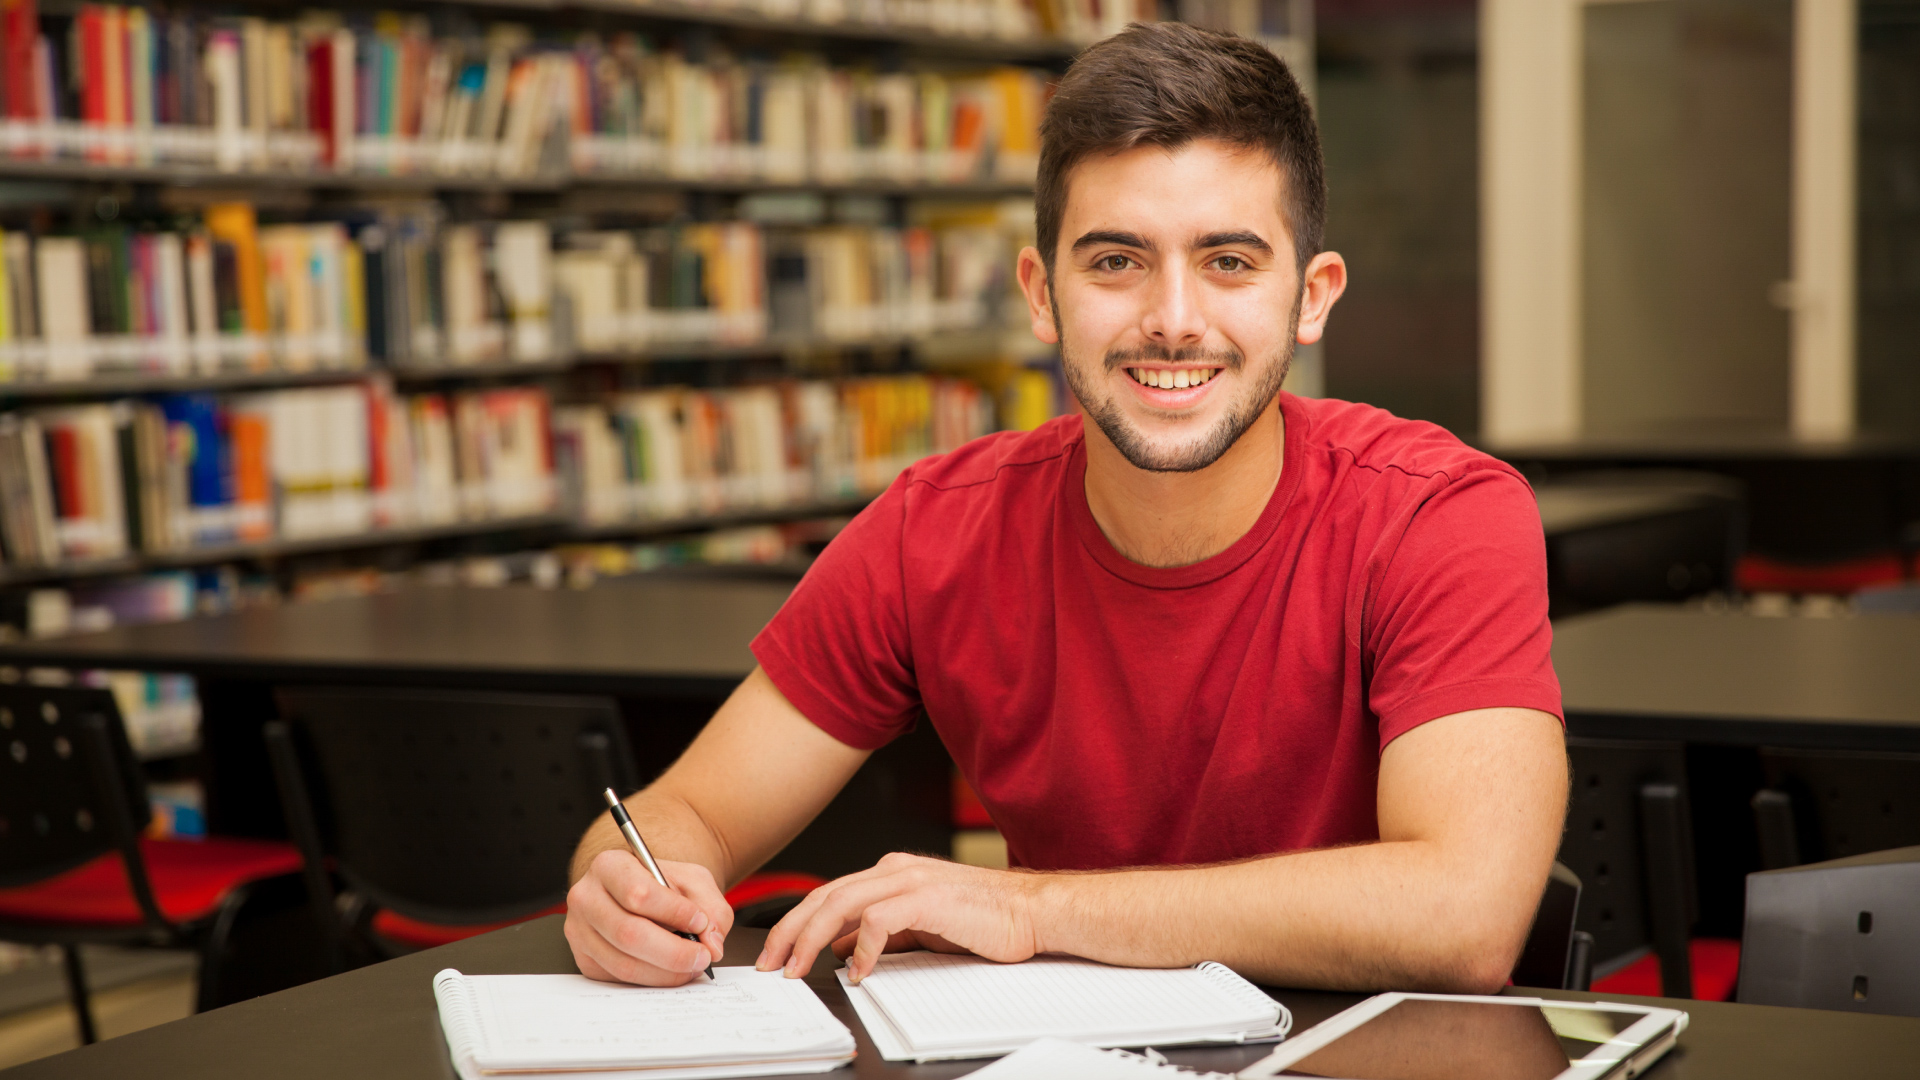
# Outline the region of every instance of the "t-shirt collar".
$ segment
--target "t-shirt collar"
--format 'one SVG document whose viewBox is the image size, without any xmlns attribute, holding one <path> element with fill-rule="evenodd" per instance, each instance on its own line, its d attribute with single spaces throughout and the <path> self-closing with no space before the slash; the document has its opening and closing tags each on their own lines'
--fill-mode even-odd
<svg viewBox="0 0 1920 1080">
<path fill-rule="evenodd" d="M 1173 589 L 1194 587 L 1215 581 L 1239 568 L 1272 539 L 1304 471 L 1303 442 L 1310 421 L 1296 398 L 1284 392 L 1278 396 L 1284 424 L 1282 475 L 1262 512 L 1251 528 L 1228 548 L 1202 561 L 1181 567 L 1161 568 L 1141 565 L 1120 554 L 1102 532 L 1089 507 L 1085 492 L 1087 460 L 1084 431 L 1072 443 L 1060 493 L 1064 515 L 1089 555 L 1102 567 L 1124 580 L 1150 588 Z"/>
</svg>

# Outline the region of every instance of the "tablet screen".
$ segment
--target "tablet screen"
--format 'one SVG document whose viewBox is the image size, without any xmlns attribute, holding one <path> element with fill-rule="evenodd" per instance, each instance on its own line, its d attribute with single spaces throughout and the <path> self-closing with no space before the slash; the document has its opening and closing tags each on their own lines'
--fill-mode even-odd
<svg viewBox="0 0 1920 1080">
<path fill-rule="evenodd" d="M 1283 1071 L 1281 1075 L 1335 1077 L 1345 1080 L 1549 1080 L 1646 1016 L 1642 1013 L 1469 1002 L 1405 999 Z"/>
</svg>

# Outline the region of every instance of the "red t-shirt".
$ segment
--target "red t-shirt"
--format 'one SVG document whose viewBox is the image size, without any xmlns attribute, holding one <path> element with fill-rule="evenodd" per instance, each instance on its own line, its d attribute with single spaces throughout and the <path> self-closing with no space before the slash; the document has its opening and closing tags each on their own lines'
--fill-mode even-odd
<svg viewBox="0 0 1920 1080">
<path fill-rule="evenodd" d="M 851 747 L 876 748 L 909 729 L 923 709 L 1007 840 L 1014 864 L 1052 870 L 1210 862 L 1377 839 L 1376 790 L 1379 755 L 1392 739 L 1431 719 L 1482 707 L 1526 707 L 1559 715 L 1561 694 L 1550 663 L 1543 535 L 1534 498 L 1516 471 L 1427 423 L 1406 421 L 1370 406 L 1281 395 L 1286 437 L 1281 478 L 1258 522 L 1226 551 L 1184 568 L 1149 568 L 1122 557 L 1101 533 L 1084 496 L 1086 458 L 1081 418 L 1061 417 L 1032 432 L 995 434 L 914 465 L 832 542 L 751 648 L 774 683 L 809 720 Z"/>
</svg>

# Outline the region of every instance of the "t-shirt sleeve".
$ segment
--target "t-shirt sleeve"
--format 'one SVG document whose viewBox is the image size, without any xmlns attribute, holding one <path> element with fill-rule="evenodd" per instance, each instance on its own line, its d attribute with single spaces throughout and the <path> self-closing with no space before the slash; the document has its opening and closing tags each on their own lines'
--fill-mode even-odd
<svg viewBox="0 0 1920 1080">
<path fill-rule="evenodd" d="M 902 544 L 909 474 L 904 474 L 831 541 L 772 620 L 750 644 L 759 664 L 786 698 L 814 724 L 852 748 L 877 749 L 912 728 L 922 707 L 908 640 L 902 560 Z"/>
<path fill-rule="evenodd" d="M 1370 660 L 1369 706 L 1379 719 L 1380 747 L 1426 721 L 1468 710 L 1498 707 L 1524 707 L 1562 716 L 1560 690 L 1551 662 L 1544 538 L 1535 500 L 1522 479 L 1500 468 L 1481 468 L 1439 485 L 1414 513 L 1375 579 L 1363 626 L 1365 653 Z"/>
</svg>

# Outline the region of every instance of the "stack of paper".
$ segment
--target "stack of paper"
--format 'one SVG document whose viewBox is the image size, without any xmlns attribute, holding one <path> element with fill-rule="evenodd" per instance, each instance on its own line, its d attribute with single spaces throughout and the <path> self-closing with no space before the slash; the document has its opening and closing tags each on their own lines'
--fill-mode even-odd
<svg viewBox="0 0 1920 1080">
<path fill-rule="evenodd" d="M 570 1080 L 609 1080 L 644 1077 L 653 1080 L 676 1080 L 826 1072 L 853 1059 L 855 1040 L 804 982 L 745 967 L 716 968 L 714 978 L 667 990 L 599 983 L 577 975 L 519 975 L 467 976 L 452 968 L 440 971 L 433 982 L 441 1021 L 457 1071 L 464 1080 L 538 1073 L 566 1073 Z"/>
<path fill-rule="evenodd" d="M 1278 1003 L 1223 965 L 1211 962 L 1184 969 L 1131 969 L 1060 957 L 1043 957 L 1007 966 L 969 956 L 913 952 L 885 955 L 858 987 L 848 982 L 844 968 L 838 975 L 864 1025 L 885 1059 L 925 1061 L 1006 1054 L 1048 1036 L 1094 1046 L 1162 1046 L 1186 1043 L 1255 1041 L 1283 1036 L 1290 1019 Z"/>
</svg>

